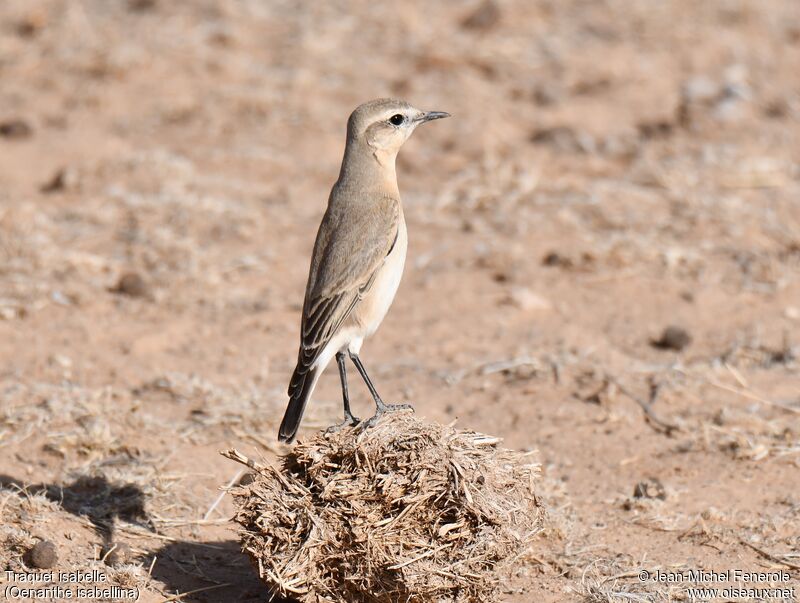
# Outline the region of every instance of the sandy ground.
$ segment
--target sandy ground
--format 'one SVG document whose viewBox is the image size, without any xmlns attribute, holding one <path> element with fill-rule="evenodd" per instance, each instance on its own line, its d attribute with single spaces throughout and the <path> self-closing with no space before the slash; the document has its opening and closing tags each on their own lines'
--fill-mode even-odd
<svg viewBox="0 0 800 603">
<path fill-rule="evenodd" d="M 208 513 L 239 467 L 217 454 L 229 446 L 268 459 L 284 450 L 275 440 L 298 342 L 299 312 L 314 234 L 340 161 L 346 115 L 360 102 L 387 94 L 454 115 L 417 132 L 401 153 L 398 168 L 410 238 L 406 272 L 393 308 L 362 356 L 386 399 L 413 402 L 421 416 L 501 436 L 511 449 L 538 450 L 550 523 L 503 594 L 503 601 L 661 601 L 690 599 L 686 585 L 638 579 L 640 570 L 785 570 L 800 597 L 800 91 L 800 5 L 794 0 L 621 1 L 367 2 L 304 3 L 251 0 L 3 0 L 0 7 L 0 566 L 22 570 L 25 550 L 42 539 L 56 543 L 60 569 L 99 569 L 111 583 L 139 588 L 140 602 L 162 601 L 181 592 L 185 601 L 259 601 L 268 595 L 239 551 L 229 497 Z M 327 372 L 304 423 L 305 434 L 339 420 L 338 376 Z M 358 413 L 368 415 L 371 402 L 352 371 L 351 386 Z M 99 560 L 110 542 L 131 547 L 112 567 Z M 668 325 L 685 330 L 686 336 L 660 337 Z"/>
</svg>

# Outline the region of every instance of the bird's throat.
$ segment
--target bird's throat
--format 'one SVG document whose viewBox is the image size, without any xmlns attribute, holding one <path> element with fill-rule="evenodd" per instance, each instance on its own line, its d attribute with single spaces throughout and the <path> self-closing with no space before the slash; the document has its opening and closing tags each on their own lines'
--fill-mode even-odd
<svg viewBox="0 0 800 603">
<path fill-rule="evenodd" d="M 354 182 L 359 182 L 359 188 L 365 188 L 397 198 L 399 195 L 396 172 L 396 160 L 397 152 L 383 149 L 365 148 L 353 148 L 349 146 L 346 150 L 339 178 L 339 184 L 346 187 Z"/>
</svg>

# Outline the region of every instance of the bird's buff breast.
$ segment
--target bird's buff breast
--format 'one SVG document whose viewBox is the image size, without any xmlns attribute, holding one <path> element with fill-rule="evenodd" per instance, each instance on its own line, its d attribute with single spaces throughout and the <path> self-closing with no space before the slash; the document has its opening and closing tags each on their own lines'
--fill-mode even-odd
<svg viewBox="0 0 800 603">
<path fill-rule="evenodd" d="M 407 250 L 407 232 L 404 219 L 401 214 L 398 234 L 395 244 L 375 278 L 372 286 L 360 302 L 354 309 L 351 316 L 355 324 L 362 330 L 363 337 L 367 337 L 374 333 L 382 321 L 392 303 L 398 288 L 402 276 Z"/>
</svg>

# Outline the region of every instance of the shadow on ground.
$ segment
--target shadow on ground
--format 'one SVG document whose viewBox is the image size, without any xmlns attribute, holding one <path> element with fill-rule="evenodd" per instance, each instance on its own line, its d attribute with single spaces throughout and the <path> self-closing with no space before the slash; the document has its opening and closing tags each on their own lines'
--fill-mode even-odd
<svg viewBox="0 0 800 603">
<path fill-rule="evenodd" d="M 241 550 L 238 541 L 203 542 L 180 541 L 171 543 L 156 551 L 157 560 L 152 572 L 153 578 L 163 583 L 167 593 L 195 593 L 182 597 L 182 601 L 196 601 L 206 603 L 226 603 L 232 601 L 271 601 L 271 603 L 292 603 L 278 597 L 270 600 L 268 591 Z"/>
<path fill-rule="evenodd" d="M 187 593 L 180 600 L 207 603 L 227 603 L 231 601 L 260 601 L 269 600 L 273 603 L 292 603 L 278 597 L 270 599 L 268 591 L 241 550 L 238 542 L 231 540 L 211 542 L 174 541 L 147 555 L 146 564 L 155 556 L 156 560 L 151 573 L 153 579 L 163 584 L 163 591 L 171 595 Z M 0 474 L 0 488 L 16 492 L 20 497 L 41 494 L 71 514 L 88 518 L 106 548 L 115 542 L 115 521 L 119 520 L 136 524 L 156 532 L 145 508 L 146 495 L 137 485 L 109 482 L 104 476 L 82 476 L 65 485 L 47 484 L 29 484 L 8 475 Z"/>
<path fill-rule="evenodd" d="M 109 548 L 114 542 L 114 524 L 117 519 L 136 524 L 153 531 L 155 529 L 145 509 L 145 494 L 137 485 L 124 483 L 122 484 L 109 482 L 104 476 L 82 476 L 65 485 L 47 484 L 27 484 L 22 481 L 7 475 L 0 474 L 0 488 L 14 490 L 22 497 L 35 494 L 42 494 L 49 500 L 58 504 L 65 510 L 77 516 L 82 516 L 89 519 L 98 535 L 102 538 L 104 547 Z"/>
</svg>

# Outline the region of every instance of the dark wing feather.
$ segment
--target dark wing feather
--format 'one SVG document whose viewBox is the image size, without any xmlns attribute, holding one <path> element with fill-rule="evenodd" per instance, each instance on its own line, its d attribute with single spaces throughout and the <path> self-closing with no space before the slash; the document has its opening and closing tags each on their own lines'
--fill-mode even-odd
<svg viewBox="0 0 800 603">
<path fill-rule="evenodd" d="M 396 241 L 399 222 L 399 203 L 390 197 L 377 197 L 346 204 L 344 208 L 330 206 L 317 235 L 306 292 L 301 330 L 301 343 L 297 369 L 298 374 L 304 374 L 315 361 L 324 347 L 338 331 L 346 319 L 370 287 L 379 269 Z"/>
</svg>

